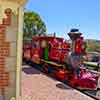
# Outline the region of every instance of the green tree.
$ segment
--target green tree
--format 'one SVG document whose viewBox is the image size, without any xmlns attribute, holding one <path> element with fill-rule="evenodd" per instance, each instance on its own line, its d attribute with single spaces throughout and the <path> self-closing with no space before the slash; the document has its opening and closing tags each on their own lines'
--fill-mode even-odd
<svg viewBox="0 0 100 100">
<path fill-rule="evenodd" d="M 33 12 L 25 12 L 24 15 L 24 30 L 23 28 L 24 34 L 24 38 L 23 36 L 24 41 L 27 40 L 31 40 L 33 36 L 40 33 L 41 34 L 45 32 L 46 32 L 46 26 L 44 22 L 43 22 L 41 18 L 37 13 Z"/>
<path fill-rule="evenodd" d="M 98 43 L 94 40 L 88 40 L 87 50 L 90 51 L 95 51 L 100 52 L 100 43 Z"/>
</svg>

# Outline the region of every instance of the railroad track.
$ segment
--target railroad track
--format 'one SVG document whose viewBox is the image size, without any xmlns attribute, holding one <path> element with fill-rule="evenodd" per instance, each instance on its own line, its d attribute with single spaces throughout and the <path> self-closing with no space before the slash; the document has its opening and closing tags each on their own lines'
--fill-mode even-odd
<svg viewBox="0 0 100 100">
<path fill-rule="evenodd" d="M 100 78 L 99 80 L 99 84 L 98 82 L 99 86 L 98 89 L 95 91 L 85 91 L 79 90 L 82 92 L 87 95 L 92 97 L 93 98 L 97 100 L 100 100 Z M 88 70 L 91 72 L 95 74 L 99 74 L 100 76 L 100 72 L 92 70 Z"/>
<path fill-rule="evenodd" d="M 72 87 L 73 88 L 88 96 L 94 99 L 95 100 L 100 100 L 100 87 L 96 90 L 94 91 L 90 90 L 92 91 L 82 90 Z M 47 76 L 55 80 L 57 80 L 61 82 L 66 85 L 70 86 L 71 87 L 68 83 L 69 82 L 66 82 L 59 80 L 54 77 L 53 76 L 52 74 L 48 74 L 48 76 L 46 73 Z M 36 65 L 32 64 L 27 64 L 31 66 L 31 67 L 35 66 L 33 67 L 36 68 L 36 69 L 41 71 L 40 66 L 35 64 Z M 42 73 L 44 74 L 43 71 Z"/>
<path fill-rule="evenodd" d="M 95 99 L 96 100 L 100 100 L 100 90 L 96 90 L 98 91 L 82 91 L 83 93 Z"/>
<path fill-rule="evenodd" d="M 71 87 L 75 89 L 88 96 L 94 99 L 95 100 L 100 100 L 100 88 L 99 86 L 97 90 L 83 90 L 70 86 L 71 85 L 67 82 L 60 81 L 63 82 L 66 86 L 66 84 Z"/>
</svg>

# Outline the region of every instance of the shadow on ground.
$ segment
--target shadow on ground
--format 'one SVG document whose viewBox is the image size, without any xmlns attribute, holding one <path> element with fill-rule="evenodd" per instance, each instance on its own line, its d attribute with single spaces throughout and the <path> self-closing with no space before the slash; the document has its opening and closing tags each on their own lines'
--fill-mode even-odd
<svg viewBox="0 0 100 100">
<path fill-rule="evenodd" d="M 27 74 L 40 74 L 40 72 L 35 69 L 31 67 L 29 68 L 22 68 L 22 71 Z"/>
<path fill-rule="evenodd" d="M 57 83 L 56 86 L 57 87 L 61 89 L 72 89 L 70 90 L 74 89 L 62 83 Z"/>
</svg>

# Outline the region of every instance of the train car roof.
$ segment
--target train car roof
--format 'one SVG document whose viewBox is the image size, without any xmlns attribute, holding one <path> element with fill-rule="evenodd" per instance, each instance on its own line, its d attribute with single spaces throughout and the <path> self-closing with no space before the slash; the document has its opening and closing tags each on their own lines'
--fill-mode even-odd
<svg viewBox="0 0 100 100">
<path fill-rule="evenodd" d="M 64 39 L 59 37 L 49 36 L 34 36 L 32 40 L 32 41 L 37 40 L 45 40 L 43 39 L 48 40 L 50 40 L 48 41 L 55 39 L 60 40 L 58 41 L 63 41 Z"/>
</svg>

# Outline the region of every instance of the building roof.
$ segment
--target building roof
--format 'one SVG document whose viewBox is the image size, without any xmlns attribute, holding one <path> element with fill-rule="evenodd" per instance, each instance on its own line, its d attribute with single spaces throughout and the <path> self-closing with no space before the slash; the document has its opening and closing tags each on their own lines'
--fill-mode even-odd
<svg viewBox="0 0 100 100">
<path fill-rule="evenodd" d="M 2 2 L 7 2 L 5 1 L 10 2 L 15 2 L 21 5 L 23 5 L 29 0 L 0 0 Z"/>
</svg>

